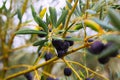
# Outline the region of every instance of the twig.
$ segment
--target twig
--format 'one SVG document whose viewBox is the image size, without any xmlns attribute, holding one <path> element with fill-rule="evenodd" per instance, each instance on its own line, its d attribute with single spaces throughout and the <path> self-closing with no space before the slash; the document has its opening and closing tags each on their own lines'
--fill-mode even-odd
<svg viewBox="0 0 120 80">
<path fill-rule="evenodd" d="M 10 49 L 13 42 L 13 40 L 16 34 L 14 32 L 11 36 L 11 37 L 8 43 L 8 47 L 9 45 Z M 21 25 L 21 22 L 19 22 L 16 29 L 15 28 L 15 32 L 20 29 Z"/>
<path fill-rule="evenodd" d="M 86 68 L 85 67 L 86 75 L 88 78 L 89 74 L 88 70 L 86 66 L 87 66 L 86 61 L 86 54 L 87 56 L 85 49 L 84 50 L 84 54 L 83 52 L 84 58 L 84 63 L 86 64 L 84 64 Z"/>
<path fill-rule="evenodd" d="M 78 1 L 79 0 L 76 0 L 76 1 L 70 12 L 68 13 L 68 17 L 65 24 L 65 31 L 67 29 L 71 16 L 75 9 L 77 5 Z M 63 33 L 63 37 L 65 37 L 66 33 L 67 32 Z"/>
<path fill-rule="evenodd" d="M 47 76 L 51 77 L 52 78 L 56 79 L 57 78 L 53 75 L 45 71 L 40 71 Z"/>
<path fill-rule="evenodd" d="M 31 46 L 33 44 L 28 43 L 30 44 L 26 44 L 16 48 L 14 48 L 8 51 L 13 52 L 20 49 Z"/>
<path fill-rule="evenodd" d="M 0 56 L 0 60 L 1 60 L 5 57 L 2 56 Z"/>
<path fill-rule="evenodd" d="M 66 64 L 70 69 L 71 67 L 71 69 L 75 74 L 78 78 L 79 80 L 83 80 L 82 79 L 72 66 L 63 58 L 62 59 Z"/>
<path fill-rule="evenodd" d="M 8 67 L 4 67 L 4 69 L 8 70 L 17 68 L 24 67 L 29 68 L 33 66 L 22 64 L 20 65 L 16 65 L 6 68 Z"/>
<path fill-rule="evenodd" d="M 87 67 L 83 65 L 78 62 L 72 61 L 68 60 L 70 61 L 67 61 L 67 62 L 75 64 L 81 67 L 82 68 L 86 69 L 86 67 L 88 71 L 96 75 L 97 76 L 103 78 L 101 79 L 105 78 L 103 79 L 108 80 L 107 78 L 96 72 Z M 64 62 L 61 60 L 57 61 L 53 61 L 56 63 L 57 62 Z"/>
<path fill-rule="evenodd" d="M 106 80 L 110 80 L 108 79 L 100 74 L 99 74 L 96 72 L 88 68 L 85 66 L 84 66 L 81 64 L 77 62 L 72 61 L 68 61 L 68 62 L 79 65 L 80 67 L 86 69 L 87 68 L 87 70 L 91 72 L 100 77 L 105 79 Z"/>
<path fill-rule="evenodd" d="M 37 80 L 40 80 L 40 77 L 37 70 L 33 71 L 35 72 L 35 78 L 37 78 Z"/>
<path fill-rule="evenodd" d="M 86 9 L 86 11 L 89 7 L 89 2 L 91 1 L 87 0 Z M 86 12 L 86 14 L 85 18 L 87 19 L 88 16 L 88 12 Z"/>
<path fill-rule="evenodd" d="M 59 59 L 57 56 L 41 64 L 37 65 L 36 65 L 33 67 L 27 70 L 22 71 L 9 76 L 3 80 L 8 80 L 13 78 L 24 74 L 35 70 L 50 63 L 54 61 Z M 82 45 L 84 46 L 81 46 L 77 48 L 67 52 L 64 56 L 74 52 L 78 51 L 78 50 L 86 47 L 86 45 Z"/>
</svg>

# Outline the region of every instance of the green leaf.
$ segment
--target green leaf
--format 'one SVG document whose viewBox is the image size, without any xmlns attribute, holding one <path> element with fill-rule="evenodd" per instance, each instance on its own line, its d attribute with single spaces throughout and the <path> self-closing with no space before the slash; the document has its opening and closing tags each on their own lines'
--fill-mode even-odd
<svg viewBox="0 0 120 80">
<path fill-rule="evenodd" d="M 105 35 L 101 36 L 102 39 L 106 39 L 107 41 L 111 41 L 117 43 L 120 47 L 120 35 L 115 35 L 111 34 L 113 35 Z"/>
<path fill-rule="evenodd" d="M 73 23 L 75 22 L 71 23 L 65 31 L 67 31 L 72 27 L 74 27 L 72 26 L 76 23 Z"/>
<path fill-rule="evenodd" d="M 49 40 L 39 40 L 35 42 L 34 41 L 33 46 L 37 46 L 40 45 L 41 46 L 47 41 Z"/>
<path fill-rule="evenodd" d="M 17 10 L 18 18 L 20 21 L 21 23 L 22 21 L 22 14 L 20 10 L 20 9 Z"/>
<path fill-rule="evenodd" d="M 22 29 L 24 30 L 20 30 L 15 33 L 17 34 L 48 34 L 46 32 L 40 31 L 29 29 Z"/>
<path fill-rule="evenodd" d="M 82 23 L 77 23 L 79 24 L 76 24 L 74 28 L 75 30 L 79 30 L 83 28 L 83 27 Z"/>
<path fill-rule="evenodd" d="M 50 17 L 52 23 L 54 27 L 56 27 L 57 17 L 56 9 L 52 7 L 49 7 Z"/>
<path fill-rule="evenodd" d="M 47 34 L 48 32 L 48 28 L 44 21 L 42 21 L 42 19 L 38 16 L 37 15 L 32 5 L 31 6 L 32 14 L 34 19 L 40 27 L 42 27 Z"/>
<path fill-rule="evenodd" d="M 108 14 L 110 18 L 112 23 L 113 23 L 114 27 L 116 27 L 119 31 L 120 29 L 120 14 L 116 12 L 116 11 L 112 9 L 108 9 Z"/>
<path fill-rule="evenodd" d="M 70 38 L 64 38 L 64 40 L 76 41 L 82 41 L 84 39 L 80 38 L 72 37 Z"/>
<path fill-rule="evenodd" d="M 96 14 L 96 11 L 89 9 L 88 9 L 85 11 L 91 14 Z"/>
<path fill-rule="evenodd" d="M 34 9 L 32 5 L 31 4 L 32 15 L 35 21 L 38 23 L 36 16 L 37 14 Z"/>
<path fill-rule="evenodd" d="M 82 0 L 79 0 L 79 10 L 81 13 L 81 15 L 83 11 L 83 7 L 81 7 L 85 5 Z"/>
<path fill-rule="evenodd" d="M 40 6 L 39 10 L 39 14 L 41 12 L 43 7 L 41 6 Z"/>
<path fill-rule="evenodd" d="M 63 10 L 61 15 L 57 22 L 56 26 L 58 27 L 65 19 L 68 13 L 68 10 Z"/>
<path fill-rule="evenodd" d="M 72 9 L 72 6 L 70 2 L 66 1 L 67 7 L 70 9 Z M 78 16 L 79 16 L 79 14 L 77 10 L 77 6 L 74 12 L 75 15 Z"/>
<path fill-rule="evenodd" d="M 117 4 L 110 6 L 114 9 L 116 9 L 120 10 L 120 5 L 118 4 Z"/>
<path fill-rule="evenodd" d="M 6 7 L 6 3 L 7 1 L 8 0 L 4 1 L 2 6 L 1 8 L 3 11 L 4 9 L 7 14 L 8 11 Z"/>
<path fill-rule="evenodd" d="M 50 18 L 46 12 L 46 23 L 47 25 L 50 24 Z"/>
<path fill-rule="evenodd" d="M 102 20 L 103 16 L 103 9 L 104 11 L 103 7 L 101 7 L 99 17 L 100 20 Z M 104 17 L 104 19 L 105 19 L 105 18 Z"/>
<path fill-rule="evenodd" d="M 119 50 L 120 46 L 119 46 L 115 44 L 113 44 L 113 45 L 107 48 L 101 52 L 99 57 L 101 58 L 104 57 L 108 56 L 112 54 L 112 52 L 116 52 L 114 51 Z"/>
<path fill-rule="evenodd" d="M 76 11 L 79 17 L 81 14 L 81 12 L 79 6 L 77 6 L 76 9 Z"/>
<path fill-rule="evenodd" d="M 39 23 L 38 23 L 40 27 L 42 27 L 47 34 L 48 32 L 48 28 L 46 24 L 45 25 L 45 21 L 44 23 L 41 18 L 37 17 L 37 19 Z"/>
<path fill-rule="evenodd" d="M 39 54 L 39 52 L 44 45 L 45 44 L 41 44 L 38 48 L 37 51 Z"/>
<path fill-rule="evenodd" d="M 81 77 L 84 78 L 85 78 L 85 77 L 82 71 L 80 70 L 78 71 Z"/>
<path fill-rule="evenodd" d="M 105 5 L 105 1 L 101 0 L 99 0 L 99 1 L 94 4 L 96 5 L 93 5 L 93 7 L 91 9 L 97 12 L 101 9 L 101 7 Z"/>
<path fill-rule="evenodd" d="M 78 30 L 70 30 L 66 31 L 71 33 L 73 32 L 76 32 Z M 59 35 L 59 33 L 63 33 L 65 31 L 63 30 L 59 30 L 58 33 Z"/>
<path fill-rule="evenodd" d="M 42 80 L 44 80 L 44 76 L 42 74 L 41 79 Z"/>
<path fill-rule="evenodd" d="M 66 3 L 69 9 L 72 9 L 72 4 L 71 6 L 70 2 L 66 1 Z"/>
<path fill-rule="evenodd" d="M 96 18 L 92 19 L 97 23 L 103 28 L 109 30 L 116 30 L 113 26 L 100 20 Z"/>
</svg>

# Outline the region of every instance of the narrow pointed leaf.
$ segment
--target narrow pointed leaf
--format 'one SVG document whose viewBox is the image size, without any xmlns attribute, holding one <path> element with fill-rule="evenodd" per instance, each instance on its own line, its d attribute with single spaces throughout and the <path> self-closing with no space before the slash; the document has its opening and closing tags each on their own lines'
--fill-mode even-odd
<svg viewBox="0 0 120 80">
<path fill-rule="evenodd" d="M 34 19 L 38 25 L 44 29 L 44 31 L 48 33 L 48 28 L 44 21 L 43 22 L 41 18 L 37 16 L 37 14 L 34 9 L 32 5 L 31 7 L 32 13 Z"/>
<path fill-rule="evenodd" d="M 39 52 L 44 45 L 45 44 L 41 44 L 38 48 L 37 51 L 39 54 Z"/>
<path fill-rule="evenodd" d="M 116 30 L 113 26 L 102 21 L 95 18 L 93 20 L 99 24 L 102 28 L 109 30 Z"/>
<path fill-rule="evenodd" d="M 41 19 L 42 18 L 43 18 L 45 14 L 47 9 L 45 8 L 41 10 L 39 15 Z"/>
<path fill-rule="evenodd" d="M 50 24 L 50 18 L 46 12 L 46 23 L 47 25 Z"/>
<path fill-rule="evenodd" d="M 45 32 L 36 30 L 28 29 L 23 29 L 25 30 L 20 30 L 15 33 L 17 34 L 48 34 Z"/>
<path fill-rule="evenodd" d="M 66 2 L 66 3 L 69 9 L 73 8 L 72 7 L 71 3 L 67 1 Z"/>
<path fill-rule="evenodd" d="M 40 46 L 44 44 L 47 40 L 39 40 L 35 42 L 34 42 L 33 46 L 37 46 L 40 45 Z"/>
<path fill-rule="evenodd" d="M 92 8 L 92 10 L 96 11 L 97 13 L 101 8 L 101 7 L 105 5 L 105 2 L 102 0 L 100 0 L 97 2 L 96 3 Z"/>
<path fill-rule="evenodd" d="M 45 22 L 44 21 L 43 22 L 41 18 L 37 17 L 38 23 L 39 26 L 43 28 L 46 33 L 48 33 L 48 28 Z"/>
<path fill-rule="evenodd" d="M 108 14 L 111 20 L 111 21 L 115 27 L 119 30 L 120 30 L 120 14 L 116 12 L 116 11 L 112 9 L 108 9 Z"/>
<path fill-rule="evenodd" d="M 56 26 L 57 16 L 56 9 L 52 7 L 49 7 L 50 17 L 52 23 L 55 28 Z"/>
<path fill-rule="evenodd" d="M 105 35 L 101 36 L 103 38 L 101 39 L 106 39 L 107 41 L 111 41 L 117 43 L 120 47 L 120 35 Z"/>
<path fill-rule="evenodd" d="M 24 0 L 24 2 L 22 8 L 22 16 L 24 14 L 27 8 L 27 5 L 29 0 Z"/>
<path fill-rule="evenodd" d="M 81 13 L 79 6 L 77 6 L 76 9 L 78 15 L 79 15 L 80 17 Z"/>
<path fill-rule="evenodd" d="M 102 51 L 100 57 L 99 55 L 100 58 L 105 57 L 111 54 L 113 53 L 111 52 L 116 52 L 114 51 L 119 50 L 120 46 L 118 46 L 115 44 L 113 44 L 113 45 Z"/>
<path fill-rule="evenodd" d="M 96 11 L 89 9 L 88 9 L 85 11 L 91 14 L 96 14 Z"/>
<path fill-rule="evenodd" d="M 56 26 L 58 27 L 65 19 L 68 13 L 68 10 L 63 10 L 63 11 L 60 17 L 57 22 Z"/>
<path fill-rule="evenodd" d="M 70 30 L 66 31 L 71 33 L 73 32 L 76 32 L 76 30 Z M 59 30 L 58 33 L 63 33 L 65 31 L 63 30 Z"/>
<path fill-rule="evenodd" d="M 65 38 L 65 40 L 76 41 L 82 41 L 84 39 L 80 38 L 73 37 L 71 38 Z"/>
<path fill-rule="evenodd" d="M 36 16 L 37 14 L 34 9 L 32 5 L 31 4 L 32 15 L 35 21 L 38 23 Z"/>
<path fill-rule="evenodd" d="M 82 23 L 79 23 L 74 26 L 74 30 L 79 30 L 83 28 L 83 27 Z"/>
<path fill-rule="evenodd" d="M 22 14 L 19 8 L 17 11 L 19 21 L 22 22 Z"/>
</svg>

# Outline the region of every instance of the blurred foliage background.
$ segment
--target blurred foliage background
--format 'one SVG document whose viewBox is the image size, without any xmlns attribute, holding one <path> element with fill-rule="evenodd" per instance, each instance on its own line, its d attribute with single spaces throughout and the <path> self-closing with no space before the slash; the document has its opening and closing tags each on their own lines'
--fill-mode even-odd
<svg viewBox="0 0 120 80">
<path fill-rule="evenodd" d="M 77 0 L 63 0 L 0 0 L 0 80 L 8 80 L 10 76 L 29 69 L 35 65 L 43 64 L 46 62 L 44 58 L 45 53 L 48 51 L 52 52 L 55 57 L 57 56 L 53 46 L 48 46 L 51 42 L 51 38 L 64 39 L 63 35 L 64 36 L 68 36 L 72 37 L 72 41 L 74 41 L 74 46 L 71 46 L 67 51 L 71 51 L 85 44 L 85 40 L 88 36 L 94 40 L 99 40 L 105 44 L 108 42 L 106 41 L 112 41 L 116 43 L 117 44 L 114 45 L 119 47 L 111 47 L 119 50 L 120 46 L 120 11 L 120 0 Z M 73 64 L 72 62 L 70 64 L 75 70 L 83 80 L 85 80 L 85 78 L 93 78 L 96 80 L 120 80 L 120 56 L 115 57 L 110 59 L 110 60 L 107 64 L 103 65 L 98 62 L 99 57 L 107 55 L 108 53 L 104 51 L 101 54 L 103 55 L 98 55 L 96 56 L 87 51 L 87 45 L 86 48 L 81 49 L 76 51 L 71 54 L 65 56 L 65 60 L 69 61 L 77 62 L 83 66 Z M 74 73 L 69 77 L 64 76 L 63 70 L 67 65 L 60 59 L 58 60 L 53 61 L 49 64 L 47 64 L 43 69 L 43 66 L 36 70 L 32 72 L 33 80 L 45 80 L 46 76 L 48 76 L 51 74 L 55 76 L 61 80 L 79 80 Z M 44 31 L 47 30 L 48 31 L 47 36 L 48 37 L 42 38 L 38 36 L 39 33 L 36 29 L 40 30 L 42 28 Z M 99 24 L 102 29 L 102 30 L 97 27 L 93 23 L 93 25 L 87 23 L 83 24 L 85 19 L 90 19 L 98 24 Z M 26 73 L 22 73 L 24 74 L 17 77 L 14 77 L 10 79 L 12 80 L 27 80 L 24 75 Z M 41 44 L 40 41 L 46 40 L 44 39 L 48 40 L 45 43 Z M 28 32 L 24 29 L 36 30 L 32 32 L 28 30 Z M 97 35 L 102 32 L 100 31 L 105 31 L 101 35 Z M 92 70 L 92 73 L 90 70 L 90 73 L 88 69 Z M 16 35 L 16 31 L 19 35 Z M 47 28 L 43 26 L 45 26 L 46 24 Z M 77 5 L 74 4 L 77 2 Z M 109 51 L 111 50 L 113 49 L 109 49 Z M 65 27 L 67 26 L 68 28 Z"/>
</svg>

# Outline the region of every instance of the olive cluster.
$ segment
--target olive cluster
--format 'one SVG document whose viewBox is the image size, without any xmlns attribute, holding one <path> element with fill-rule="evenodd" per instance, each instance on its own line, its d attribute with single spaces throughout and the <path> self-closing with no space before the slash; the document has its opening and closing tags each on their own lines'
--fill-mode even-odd
<svg viewBox="0 0 120 80">
<path fill-rule="evenodd" d="M 88 49 L 88 50 L 91 54 L 98 55 L 99 54 L 104 50 L 110 47 L 114 44 L 113 42 L 109 42 L 106 44 L 105 44 L 100 41 L 95 41 L 93 44 L 92 43 Z M 99 63 L 104 64 L 105 64 L 109 61 L 110 57 L 116 57 L 118 54 L 118 50 L 115 51 L 111 52 L 110 51 L 109 55 L 102 57 L 98 58 Z"/>
<path fill-rule="evenodd" d="M 74 42 L 70 40 L 65 40 L 53 39 L 52 42 L 53 46 L 56 48 L 58 55 L 59 58 L 63 57 L 63 56 L 68 50 L 68 48 L 74 44 Z"/>
</svg>

